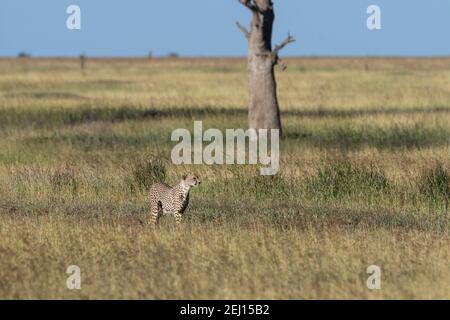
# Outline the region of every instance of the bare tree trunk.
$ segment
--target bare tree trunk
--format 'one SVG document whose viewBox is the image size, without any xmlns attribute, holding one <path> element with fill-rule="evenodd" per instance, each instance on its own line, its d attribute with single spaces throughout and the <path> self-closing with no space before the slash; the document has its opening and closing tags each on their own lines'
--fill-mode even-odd
<svg viewBox="0 0 450 320">
<path fill-rule="evenodd" d="M 279 107 L 277 95 L 277 87 L 274 70 L 275 65 L 279 62 L 278 53 L 288 44 L 295 41 L 294 38 L 289 35 L 287 39 L 277 46 L 272 51 L 272 33 L 275 16 L 273 8 L 273 4 L 271 0 L 240 0 L 238 1 L 252 11 L 252 16 L 251 31 L 249 31 L 238 23 L 237 25 L 247 38 L 249 43 L 248 56 L 249 87 L 250 101 L 248 119 L 250 128 L 257 129 L 280 129 L 281 135 L 281 124 Z"/>
</svg>

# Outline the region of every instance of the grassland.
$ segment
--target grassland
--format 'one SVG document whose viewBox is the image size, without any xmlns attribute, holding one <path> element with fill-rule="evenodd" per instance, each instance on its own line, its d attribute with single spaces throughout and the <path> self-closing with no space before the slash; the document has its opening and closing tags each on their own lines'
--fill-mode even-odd
<svg viewBox="0 0 450 320">
<path fill-rule="evenodd" d="M 92 298 L 204 299 L 229 298 L 333 298 L 393 299 L 404 298 L 450 298 L 450 233 L 448 202 L 450 195 L 450 59 L 324 59 L 288 59 L 289 69 L 278 73 L 280 101 L 285 134 L 281 142 L 280 174 L 274 177 L 258 177 L 258 166 L 174 166 L 170 160 L 170 133 L 177 128 L 192 129 L 194 120 L 203 120 L 204 128 L 246 128 L 247 85 L 245 61 L 241 59 L 146 59 L 88 60 L 84 75 L 77 60 L 0 59 L 0 298 Z M 156 231 L 148 223 L 147 189 L 154 181 L 162 179 L 173 185 L 185 171 L 194 171 L 202 177 L 203 184 L 192 192 L 189 213 L 181 228 L 176 228 L 170 219 L 164 219 Z M 66 288 L 66 267 L 73 264 L 81 266 L 82 289 L 71 291 Z M 368 291 L 366 268 L 374 263 L 382 268 L 382 290 Z"/>
</svg>

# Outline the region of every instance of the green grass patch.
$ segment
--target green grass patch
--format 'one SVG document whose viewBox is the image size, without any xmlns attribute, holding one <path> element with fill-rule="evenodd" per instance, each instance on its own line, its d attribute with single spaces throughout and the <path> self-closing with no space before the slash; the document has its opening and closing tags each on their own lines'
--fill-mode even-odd
<svg viewBox="0 0 450 320">
<path fill-rule="evenodd" d="M 383 170 L 372 165 L 370 166 L 355 164 L 348 162 L 338 162 L 329 164 L 319 168 L 314 176 L 308 177 L 306 181 L 307 189 L 311 195 L 327 198 L 335 198 L 369 194 L 378 194 L 386 192 L 390 189 L 390 184 Z"/>
</svg>

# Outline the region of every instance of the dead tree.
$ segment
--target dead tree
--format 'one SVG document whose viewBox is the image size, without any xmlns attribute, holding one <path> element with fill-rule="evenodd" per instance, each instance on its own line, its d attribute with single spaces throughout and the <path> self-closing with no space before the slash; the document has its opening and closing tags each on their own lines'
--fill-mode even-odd
<svg viewBox="0 0 450 320">
<path fill-rule="evenodd" d="M 272 0 L 239 0 L 239 2 L 251 11 L 252 15 L 251 27 L 250 31 L 238 23 L 237 24 L 238 28 L 243 32 L 248 41 L 248 63 L 250 103 L 248 117 L 249 127 L 255 129 L 280 129 L 281 135 L 281 126 L 280 113 L 277 95 L 277 86 L 275 77 L 274 68 L 279 62 L 279 52 L 288 44 L 296 40 L 290 35 L 280 44 L 276 46 L 272 49 L 272 37 L 273 25 L 275 17 Z"/>
<path fill-rule="evenodd" d="M 80 54 L 79 58 L 80 60 L 80 66 L 83 76 L 85 75 L 85 66 L 86 58 L 84 54 Z"/>
</svg>

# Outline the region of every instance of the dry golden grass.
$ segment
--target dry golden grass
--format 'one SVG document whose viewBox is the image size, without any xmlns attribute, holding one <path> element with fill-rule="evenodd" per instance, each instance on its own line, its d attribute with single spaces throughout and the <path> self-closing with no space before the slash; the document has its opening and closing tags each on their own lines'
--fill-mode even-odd
<svg viewBox="0 0 450 320">
<path fill-rule="evenodd" d="M 0 59 L 0 260 L 0 298 L 176 298 L 198 299 L 219 298 L 332 298 L 394 299 L 403 298 L 448 298 L 450 293 L 448 200 L 450 196 L 450 59 L 324 59 L 288 59 L 289 70 L 278 73 L 285 136 L 281 142 L 280 174 L 272 179 L 257 176 L 257 168 L 244 166 L 174 166 L 170 161 L 170 133 L 177 128 L 192 128 L 194 120 L 203 120 L 205 128 L 237 128 L 246 126 L 247 87 L 245 59 L 87 59 L 86 74 L 82 74 L 77 59 Z M 154 230 L 147 224 L 149 208 L 146 202 L 146 187 L 154 180 L 157 166 L 165 167 L 167 183 L 176 183 L 184 171 L 198 171 L 203 181 L 201 187 L 193 191 L 188 216 L 181 229 L 176 229 L 170 219 L 163 219 L 160 229 Z M 382 268 L 382 290 L 372 291 L 366 288 L 366 268 L 373 263 Z M 81 266 L 82 290 L 71 291 L 66 288 L 66 267 L 73 264 Z"/>
<path fill-rule="evenodd" d="M 208 299 L 242 299 L 263 298 L 267 299 L 366 298 L 444 298 L 450 293 L 448 266 L 450 251 L 447 239 L 417 231 L 366 230 L 362 228 L 309 227 L 281 229 L 257 222 L 251 226 L 236 228 L 232 226 L 214 223 L 190 225 L 179 231 L 167 225 L 159 233 L 123 219 L 110 224 L 100 221 L 75 221 L 64 217 L 2 218 L 2 252 L 1 285 L 4 298 L 118 298 L 183 299 L 187 298 Z M 382 290 L 369 291 L 365 283 L 367 276 L 364 270 L 371 264 L 382 265 Z M 67 264 L 80 265 L 82 272 L 82 290 L 70 291 L 65 286 Z"/>
</svg>

